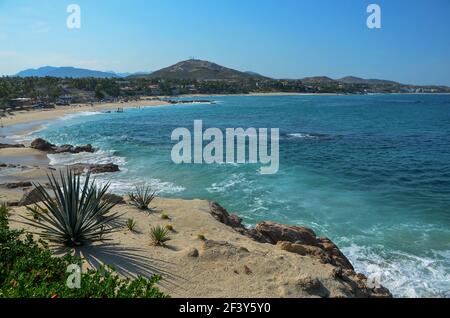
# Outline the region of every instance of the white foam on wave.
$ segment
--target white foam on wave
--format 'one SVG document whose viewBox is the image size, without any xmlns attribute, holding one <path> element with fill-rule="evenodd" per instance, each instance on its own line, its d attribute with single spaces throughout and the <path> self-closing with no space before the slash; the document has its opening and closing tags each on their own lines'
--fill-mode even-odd
<svg viewBox="0 0 450 318">
<path fill-rule="evenodd" d="M 206 190 L 210 193 L 220 193 L 228 191 L 229 189 L 248 181 L 245 178 L 244 174 L 232 174 L 232 175 L 223 181 L 211 184 L 211 186 L 206 188 Z"/>
<path fill-rule="evenodd" d="M 343 253 L 347 256 L 355 267 L 356 271 L 364 274 L 369 277 L 379 277 L 380 283 L 391 291 L 395 297 L 419 298 L 424 297 L 450 297 L 450 274 L 444 263 L 447 262 L 450 256 L 450 252 L 445 255 L 440 254 L 445 257 L 431 259 L 426 257 L 420 257 L 399 251 L 387 250 L 381 247 L 378 252 L 369 247 L 363 247 L 352 244 L 351 246 L 342 248 Z"/>
<path fill-rule="evenodd" d="M 122 172 L 113 176 L 110 174 L 106 174 L 96 175 L 95 180 L 98 185 L 102 185 L 109 184 L 109 190 L 110 192 L 123 195 L 128 193 L 134 189 L 136 185 L 143 184 L 150 186 L 153 190 L 160 194 L 174 194 L 182 192 L 186 190 L 184 187 L 175 184 L 171 182 L 163 181 L 159 179 L 155 178 L 151 178 L 143 180 L 132 178 L 126 176 L 126 171 L 122 170 Z"/>
<path fill-rule="evenodd" d="M 79 117 L 83 117 L 101 115 L 105 113 L 98 111 L 84 111 L 82 112 L 78 112 L 67 114 L 61 117 L 60 120 L 64 121 L 66 120 L 70 120 Z"/>
<path fill-rule="evenodd" d="M 34 134 L 35 134 L 46 129 L 48 126 L 44 124 L 38 126 L 36 126 L 38 127 L 30 131 L 28 131 L 22 134 L 13 135 L 9 136 L 6 136 L 7 139 L 11 139 L 12 141 L 16 143 L 30 142 L 35 139 Z"/>
<path fill-rule="evenodd" d="M 50 160 L 50 165 L 56 166 L 77 164 L 81 163 L 86 164 L 102 164 L 113 163 L 122 166 L 126 164 L 126 160 L 124 157 L 114 156 L 114 150 L 105 151 L 103 150 L 99 150 L 93 153 L 88 153 L 84 152 L 76 154 L 69 153 L 53 154 L 48 154 L 47 156 Z"/>
<path fill-rule="evenodd" d="M 291 133 L 293 134 L 288 134 L 288 136 L 301 139 L 319 139 L 319 137 L 317 136 L 305 133 Z"/>
</svg>

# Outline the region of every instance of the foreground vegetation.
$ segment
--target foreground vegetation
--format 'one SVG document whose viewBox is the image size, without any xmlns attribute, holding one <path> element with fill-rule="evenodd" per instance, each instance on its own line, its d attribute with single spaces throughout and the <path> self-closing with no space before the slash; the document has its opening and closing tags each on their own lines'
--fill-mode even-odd
<svg viewBox="0 0 450 318">
<path fill-rule="evenodd" d="M 45 242 L 33 240 L 32 235 L 16 230 L 11 230 L 8 225 L 7 213 L 0 213 L 0 298 L 20 298 L 24 297 L 37 298 L 162 298 L 167 296 L 154 286 L 161 278 L 156 275 L 149 279 L 140 277 L 134 280 L 121 278 L 112 269 L 104 267 L 94 270 L 90 270 L 81 274 L 80 288 L 69 288 L 66 283 L 70 273 L 66 272 L 68 267 L 73 264 L 81 265 L 81 259 L 68 255 L 60 258 L 53 256 Z"/>
<path fill-rule="evenodd" d="M 35 189 L 39 194 L 42 199 L 42 203 L 38 203 L 33 207 L 28 207 L 28 210 L 33 214 L 32 218 L 24 217 L 28 224 L 32 225 L 42 230 L 40 234 L 47 241 L 71 247 L 75 247 L 94 242 L 106 240 L 105 236 L 113 232 L 118 229 L 118 225 L 113 222 L 120 216 L 118 213 L 109 213 L 116 204 L 104 199 L 109 187 L 108 184 L 100 188 L 96 186 L 95 181 L 90 179 L 90 173 L 87 174 L 84 182 L 80 182 L 80 176 L 76 176 L 69 168 L 65 173 L 61 172 L 58 179 L 54 175 L 48 176 L 49 184 L 51 190 L 50 194 L 42 185 L 37 185 Z"/>
</svg>

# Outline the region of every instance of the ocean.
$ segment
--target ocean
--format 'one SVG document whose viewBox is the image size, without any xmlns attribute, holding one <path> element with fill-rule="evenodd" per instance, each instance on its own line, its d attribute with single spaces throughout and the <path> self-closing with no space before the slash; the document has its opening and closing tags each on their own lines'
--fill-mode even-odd
<svg viewBox="0 0 450 318">
<path fill-rule="evenodd" d="M 121 166 L 121 173 L 97 176 L 99 182 L 110 181 L 112 191 L 125 193 L 138 183 L 145 182 L 160 190 L 162 196 L 214 200 L 241 217 L 250 226 L 264 220 L 311 227 L 320 235 L 329 237 L 338 245 L 359 271 L 368 275 L 374 275 L 398 297 L 450 297 L 450 95 L 379 95 L 357 96 L 305 96 L 210 96 L 215 104 L 184 104 L 168 106 L 126 109 L 123 113 L 89 112 L 68 116 L 48 124 L 30 137 L 40 136 L 56 144 L 82 144 L 91 143 L 100 150 L 95 154 L 49 155 L 52 164 L 95 163 L 113 162 Z M 176 142 L 171 141 L 171 132 L 180 126 L 192 129 L 194 120 L 203 120 L 203 128 L 280 128 L 280 169 L 275 175 L 261 175 L 259 164 L 175 165 L 171 159 L 171 149 Z"/>
</svg>

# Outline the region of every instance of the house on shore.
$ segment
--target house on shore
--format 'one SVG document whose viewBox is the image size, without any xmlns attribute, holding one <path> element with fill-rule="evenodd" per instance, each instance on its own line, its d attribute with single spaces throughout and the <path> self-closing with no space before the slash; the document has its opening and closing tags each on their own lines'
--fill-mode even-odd
<svg viewBox="0 0 450 318">
<path fill-rule="evenodd" d="M 72 103 L 73 97 L 74 96 L 68 95 L 64 95 L 59 97 L 56 103 L 56 105 L 63 106 L 70 105 Z"/>
<path fill-rule="evenodd" d="M 13 109 L 19 108 L 23 108 L 30 107 L 32 103 L 32 99 L 30 98 L 16 98 L 14 99 L 10 99 L 8 102 L 9 107 Z"/>
</svg>

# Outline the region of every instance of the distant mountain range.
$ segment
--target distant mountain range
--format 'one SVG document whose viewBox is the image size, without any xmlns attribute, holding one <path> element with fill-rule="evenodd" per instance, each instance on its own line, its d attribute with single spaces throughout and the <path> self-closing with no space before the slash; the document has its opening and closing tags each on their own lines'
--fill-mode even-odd
<svg viewBox="0 0 450 318">
<path fill-rule="evenodd" d="M 51 77 L 64 78 L 68 77 L 73 78 L 84 78 L 88 77 L 103 78 L 120 78 L 129 76 L 134 74 L 132 73 L 124 73 L 106 72 L 87 69 L 71 67 L 60 67 L 47 66 L 36 69 L 28 69 L 20 72 L 15 75 L 21 77 L 44 77 L 48 76 Z M 137 74 L 149 74 L 147 73 L 134 73 Z"/>
<path fill-rule="evenodd" d="M 402 84 L 392 81 L 376 79 L 365 79 L 357 77 L 351 76 L 344 77 L 339 79 L 334 79 L 324 76 L 318 76 L 316 77 L 308 77 L 301 79 L 304 82 L 310 84 L 330 84 L 335 83 L 354 84 L 377 85 L 387 85 L 385 84 L 394 85 L 400 85 Z"/>
<path fill-rule="evenodd" d="M 253 72 L 242 72 L 207 61 L 190 59 L 192 60 L 186 60 L 154 72 L 149 75 L 139 77 L 153 78 L 174 79 L 197 80 L 231 80 L 254 79 L 265 79 L 266 77 Z"/>
<path fill-rule="evenodd" d="M 162 79 L 175 80 L 179 79 L 190 80 L 197 80 L 201 81 L 210 80 L 221 81 L 219 80 L 233 81 L 246 80 L 250 79 L 257 80 L 273 80 L 273 79 L 254 72 L 248 71 L 244 72 L 229 68 L 207 61 L 194 59 L 190 59 L 159 70 L 154 72 L 122 73 L 118 73 L 111 71 L 105 72 L 93 70 L 71 67 L 57 67 L 47 66 L 36 69 L 28 69 L 20 72 L 15 76 L 24 77 L 43 77 L 48 76 L 62 78 L 68 77 L 77 78 L 89 77 L 102 78 L 129 78 Z M 381 86 L 385 85 L 398 86 L 415 86 L 413 85 L 404 85 L 393 81 L 377 79 L 366 79 L 353 76 L 349 76 L 338 79 L 333 79 L 326 76 L 318 76 L 314 77 L 307 77 L 300 79 L 303 83 L 313 85 L 323 85 L 332 84 L 358 85 Z"/>
</svg>

